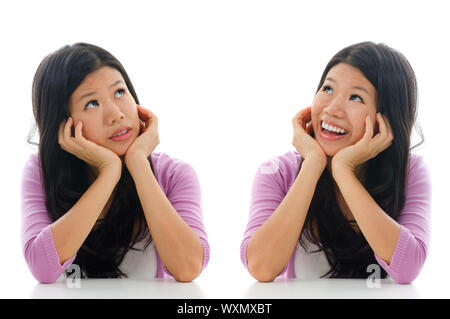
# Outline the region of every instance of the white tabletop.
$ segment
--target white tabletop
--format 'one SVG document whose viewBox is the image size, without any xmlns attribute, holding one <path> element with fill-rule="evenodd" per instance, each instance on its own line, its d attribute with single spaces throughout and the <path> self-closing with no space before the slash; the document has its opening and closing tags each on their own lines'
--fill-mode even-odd
<svg viewBox="0 0 450 319">
<path fill-rule="evenodd" d="M 438 291 L 431 286 L 437 284 L 424 282 L 405 285 L 396 284 L 392 279 L 381 279 L 377 287 L 376 283 L 360 279 L 317 279 L 311 280 L 289 279 L 277 280 L 270 283 L 262 283 L 254 280 L 244 281 L 221 280 L 213 282 L 207 282 L 199 279 L 189 283 L 182 283 L 166 279 L 137 280 L 127 279 L 81 279 L 78 289 L 75 282 L 68 282 L 64 280 L 60 280 L 52 284 L 37 284 L 29 291 L 28 298 L 38 298 L 42 299 L 51 298 L 108 298 L 192 299 L 201 299 L 205 298 L 212 299 L 220 298 L 229 299 L 276 299 L 281 298 L 285 299 L 334 298 L 354 298 L 358 299 L 399 298 L 403 299 L 418 298 L 449 298 L 450 294 Z"/>
</svg>

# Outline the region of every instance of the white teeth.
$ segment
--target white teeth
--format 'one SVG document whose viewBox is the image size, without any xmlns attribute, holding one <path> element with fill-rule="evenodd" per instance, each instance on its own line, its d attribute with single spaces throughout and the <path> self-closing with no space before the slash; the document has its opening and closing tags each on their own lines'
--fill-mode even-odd
<svg viewBox="0 0 450 319">
<path fill-rule="evenodd" d="M 327 129 L 325 130 L 333 131 L 337 133 L 344 134 L 348 132 L 342 129 L 338 128 L 337 128 L 333 126 L 329 125 L 324 122 L 322 122 L 322 128 Z"/>
<path fill-rule="evenodd" d="M 127 132 L 128 130 L 129 129 L 125 129 L 125 130 L 113 136 L 115 137 L 119 136 Z"/>
</svg>

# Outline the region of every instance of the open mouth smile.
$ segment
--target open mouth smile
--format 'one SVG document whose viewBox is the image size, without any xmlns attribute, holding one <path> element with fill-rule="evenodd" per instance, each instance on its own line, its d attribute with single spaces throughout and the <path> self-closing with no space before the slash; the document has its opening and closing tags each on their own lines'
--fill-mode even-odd
<svg viewBox="0 0 450 319">
<path fill-rule="evenodd" d="M 348 131 L 342 128 L 330 124 L 325 122 L 326 121 L 321 121 L 320 129 L 319 133 L 321 137 L 327 140 L 335 140 L 343 138 L 348 134 Z"/>
</svg>

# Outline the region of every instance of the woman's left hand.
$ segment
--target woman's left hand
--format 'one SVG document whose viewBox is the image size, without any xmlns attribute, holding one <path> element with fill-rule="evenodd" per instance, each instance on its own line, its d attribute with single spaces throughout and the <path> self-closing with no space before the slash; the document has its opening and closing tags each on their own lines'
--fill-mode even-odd
<svg viewBox="0 0 450 319">
<path fill-rule="evenodd" d="M 134 157 L 138 156 L 139 157 L 148 158 L 154 150 L 159 143 L 158 123 L 158 119 L 156 115 L 149 110 L 137 105 L 138 114 L 140 121 L 140 134 L 129 147 L 125 155 L 125 164 Z"/>
<path fill-rule="evenodd" d="M 353 173 L 357 166 L 368 161 L 390 146 L 393 140 L 393 133 L 387 118 L 379 113 L 376 114 L 376 119 L 378 123 L 379 131 L 377 135 L 373 136 L 374 132 L 373 124 L 368 114 L 365 121 L 365 133 L 361 139 L 356 143 L 342 149 L 336 153 L 332 160 L 332 172 L 336 169 L 350 169 Z"/>
</svg>

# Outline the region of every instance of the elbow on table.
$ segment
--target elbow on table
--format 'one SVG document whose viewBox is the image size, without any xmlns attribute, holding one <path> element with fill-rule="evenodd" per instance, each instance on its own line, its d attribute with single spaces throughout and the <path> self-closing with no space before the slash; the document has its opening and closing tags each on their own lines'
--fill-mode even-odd
<svg viewBox="0 0 450 319">
<path fill-rule="evenodd" d="M 421 240 L 416 240 L 416 245 L 415 249 L 411 249 L 406 255 L 403 260 L 402 268 L 396 274 L 392 274 L 391 278 L 392 277 L 396 283 L 401 284 L 409 284 L 413 282 L 417 278 L 421 271 L 426 260 L 428 253 L 428 248 Z"/>
<path fill-rule="evenodd" d="M 393 277 L 394 281 L 398 284 L 411 284 L 417 276 L 412 276 L 408 274 L 409 275 L 400 275 L 396 277 Z"/>
<path fill-rule="evenodd" d="M 274 281 L 277 276 L 277 274 L 276 274 L 267 267 L 262 266 L 260 263 L 253 263 L 249 261 L 248 264 L 248 270 L 249 272 L 252 276 L 254 278 L 260 282 L 270 282 Z"/>
<path fill-rule="evenodd" d="M 175 280 L 179 282 L 183 282 L 188 283 L 186 282 L 191 282 L 199 276 L 202 270 L 202 265 L 203 264 L 199 263 L 193 265 L 181 267 L 177 271 L 171 272 L 170 273 L 174 278 Z"/>
<path fill-rule="evenodd" d="M 60 274 L 51 271 L 50 267 L 46 261 L 38 257 L 38 253 L 33 250 L 31 246 L 24 246 L 24 254 L 25 260 L 30 271 L 33 276 L 39 283 L 44 284 L 48 284 L 53 283 L 59 278 Z"/>
<path fill-rule="evenodd" d="M 41 284 L 51 284 L 55 282 L 60 277 L 44 276 L 40 275 L 38 276 L 34 275 L 35 279 Z"/>
<path fill-rule="evenodd" d="M 191 282 L 199 276 L 200 272 L 184 272 L 182 273 L 181 273 L 174 275 L 173 276 L 176 281 L 186 283 Z"/>
<path fill-rule="evenodd" d="M 29 268 L 34 278 L 41 284 L 50 284 L 56 282 L 60 275 L 51 272 L 46 265 L 32 265 L 28 263 Z"/>
<path fill-rule="evenodd" d="M 397 284 L 411 284 L 418 276 L 420 272 L 420 269 L 416 269 L 414 270 L 408 270 L 400 272 L 397 275 L 393 276 L 392 277 Z"/>
<path fill-rule="evenodd" d="M 275 280 L 275 278 L 277 277 L 270 273 L 267 273 L 259 271 L 250 271 L 249 269 L 249 271 L 253 278 L 260 282 L 271 282 Z"/>
<path fill-rule="evenodd" d="M 60 274 L 52 272 L 48 266 L 43 264 L 33 263 L 27 261 L 28 266 L 34 278 L 41 284 L 49 284 L 53 283 L 59 278 Z"/>
</svg>

